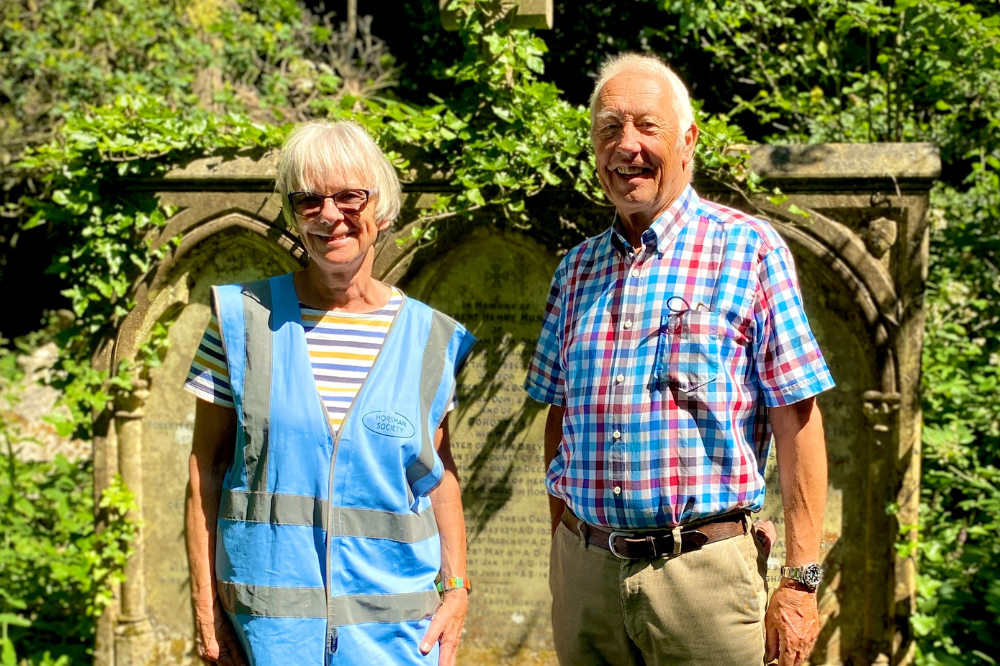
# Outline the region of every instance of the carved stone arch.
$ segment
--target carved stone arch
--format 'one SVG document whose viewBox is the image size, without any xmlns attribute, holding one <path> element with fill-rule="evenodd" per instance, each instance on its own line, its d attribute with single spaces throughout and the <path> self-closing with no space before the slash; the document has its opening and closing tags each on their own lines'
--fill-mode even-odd
<svg viewBox="0 0 1000 666">
<path fill-rule="evenodd" d="M 898 318 L 900 305 L 891 276 L 886 268 L 868 252 L 860 238 L 845 226 L 812 210 L 806 210 L 810 217 L 805 220 L 774 209 L 767 211 L 776 228 L 793 250 L 797 248 L 808 253 L 826 265 L 832 275 L 836 275 L 853 297 L 869 328 L 869 335 L 877 350 L 876 362 L 880 370 L 879 385 L 870 388 L 887 393 L 896 393 L 899 381 L 896 370 L 895 351 L 891 343 L 895 332 L 899 327 Z"/>
<path fill-rule="evenodd" d="M 256 246 L 262 251 L 280 256 L 286 255 L 295 261 L 289 263 L 288 271 L 296 269 L 307 263 L 306 253 L 299 239 L 287 230 L 247 210 L 239 208 L 228 208 L 199 219 L 184 220 L 185 210 L 170 220 L 159 237 L 158 243 L 165 243 L 179 234 L 181 242 L 163 258 L 142 282 L 137 292 L 137 304 L 122 323 L 115 341 L 111 367 L 134 354 L 135 345 L 145 340 L 151 327 L 175 301 L 164 299 L 165 294 L 177 292 L 177 285 L 172 284 L 172 277 L 191 252 L 205 247 L 215 237 L 220 238 L 229 236 Z M 185 223 L 181 226 L 176 218 Z"/>
</svg>

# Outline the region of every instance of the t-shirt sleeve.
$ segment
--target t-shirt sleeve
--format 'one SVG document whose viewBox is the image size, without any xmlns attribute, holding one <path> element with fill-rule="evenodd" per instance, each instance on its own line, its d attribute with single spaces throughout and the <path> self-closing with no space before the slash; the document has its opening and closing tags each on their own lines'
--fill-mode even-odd
<svg viewBox="0 0 1000 666">
<path fill-rule="evenodd" d="M 223 349 L 218 320 L 214 311 L 193 360 L 184 388 L 200 399 L 222 406 L 235 408 L 230 382 L 228 367 Z"/>
<path fill-rule="evenodd" d="M 530 365 L 525 383 L 525 387 L 530 397 L 539 402 L 560 406 L 565 405 L 564 388 L 564 370 L 562 362 L 562 354 L 564 323 L 564 312 L 560 271 L 557 271 L 552 283 L 543 319 L 541 331 L 535 352 Z"/>
<path fill-rule="evenodd" d="M 754 346 L 756 375 L 767 406 L 774 407 L 790 405 L 832 388 L 835 384 L 811 329 L 802 304 L 802 299 L 793 261 L 787 248 L 779 247 L 767 253 L 759 267 L 759 289 L 754 307 L 755 335 Z"/>
</svg>

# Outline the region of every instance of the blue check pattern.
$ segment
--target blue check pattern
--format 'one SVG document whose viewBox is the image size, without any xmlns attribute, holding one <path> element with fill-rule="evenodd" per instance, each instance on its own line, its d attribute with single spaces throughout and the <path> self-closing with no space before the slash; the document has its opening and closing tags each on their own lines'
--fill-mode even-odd
<svg viewBox="0 0 1000 666">
<path fill-rule="evenodd" d="M 742 508 L 760 510 L 764 500 L 764 469 L 772 437 L 766 409 L 798 402 L 835 386 L 807 320 L 791 255 L 784 241 L 767 222 L 701 199 L 691 187 L 641 236 L 642 247 L 635 251 L 615 226 L 576 247 L 564 258 L 554 276 L 539 341 L 525 385 L 534 400 L 566 407 L 561 444 L 547 472 L 547 489 L 587 523 L 620 529 L 668 527 Z"/>
</svg>

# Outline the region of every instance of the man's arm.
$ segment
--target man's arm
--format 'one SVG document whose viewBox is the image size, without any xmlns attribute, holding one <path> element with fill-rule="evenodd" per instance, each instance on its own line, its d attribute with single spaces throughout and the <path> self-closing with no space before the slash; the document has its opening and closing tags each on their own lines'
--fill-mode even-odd
<svg viewBox="0 0 1000 666">
<path fill-rule="evenodd" d="M 442 481 L 430 494 L 441 543 L 441 579 L 452 577 L 467 578 L 467 548 L 464 517 L 457 468 L 451 453 L 447 417 L 436 433 L 435 444 L 445 469 Z M 441 604 L 419 648 L 424 655 L 431 651 L 434 643 L 440 642 L 439 666 L 454 666 L 468 605 L 468 591 L 464 589 L 446 590 Z"/>
<path fill-rule="evenodd" d="M 544 469 L 548 469 L 557 452 L 558 446 L 562 439 L 563 427 L 563 419 L 565 412 L 564 406 L 551 405 L 548 410 L 545 427 L 544 442 L 544 459 L 545 465 Z M 552 535 L 556 531 L 565 508 L 565 501 L 549 494 L 549 501 Z"/>
<path fill-rule="evenodd" d="M 192 449 L 189 461 L 190 480 L 186 502 L 186 541 L 191 579 L 191 591 L 195 614 L 197 649 L 202 661 L 223 666 L 246 666 L 247 662 L 242 652 L 242 648 L 218 601 L 215 571 L 216 528 L 224 474 L 233 460 L 236 430 L 236 410 L 199 399 L 197 403 Z"/>
<path fill-rule="evenodd" d="M 786 566 L 798 566 L 819 561 L 827 490 L 827 467 L 826 448 L 821 413 L 813 397 L 791 405 L 769 409 L 774 438 L 785 519 Z M 765 621 L 768 662 L 779 657 L 779 666 L 797 666 L 803 663 L 811 652 L 819 631 L 818 611 L 816 594 L 796 587 L 784 578 L 770 600 Z"/>
</svg>

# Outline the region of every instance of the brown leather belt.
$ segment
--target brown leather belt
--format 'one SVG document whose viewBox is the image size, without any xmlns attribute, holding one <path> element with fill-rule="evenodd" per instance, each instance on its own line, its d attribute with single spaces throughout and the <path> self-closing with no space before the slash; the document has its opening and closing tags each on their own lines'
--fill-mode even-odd
<svg viewBox="0 0 1000 666">
<path fill-rule="evenodd" d="M 609 551 L 620 559 L 650 559 L 697 550 L 708 544 L 745 534 L 748 525 L 747 512 L 736 511 L 690 525 L 681 526 L 679 530 L 631 531 L 607 531 L 583 522 L 567 509 L 563 513 L 562 522 L 574 535 L 580 536 L 583 530 L 587 543 Z M 680 536 L 680 548 L 675 545 L 675 532 Z"/>
</svg>

